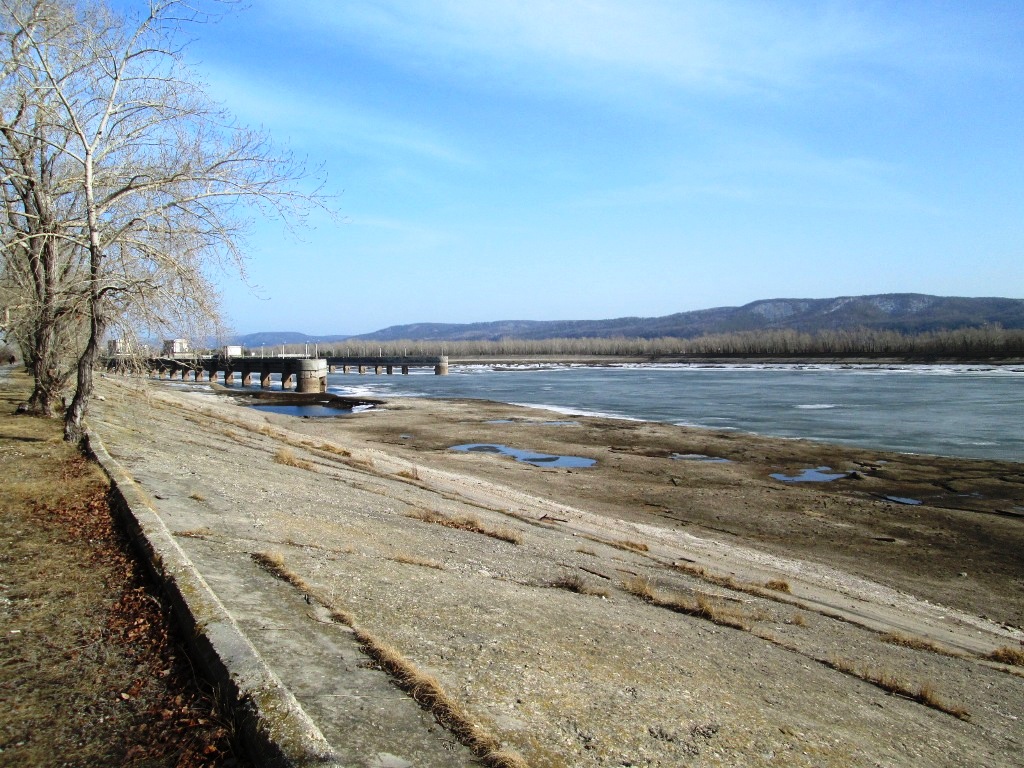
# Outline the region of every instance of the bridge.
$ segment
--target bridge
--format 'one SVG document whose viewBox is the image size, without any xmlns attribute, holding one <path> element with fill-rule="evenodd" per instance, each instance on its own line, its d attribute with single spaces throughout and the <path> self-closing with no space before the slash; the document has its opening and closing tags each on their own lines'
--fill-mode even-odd
<svg viewBox="0 0 1024 768">
<path fill-rule="evenodd" d="M 293 389 L 301 393 L 326 392 L 328 372 L 333 373 L 339 369 L 348 375 L 353 369 L 364 375 L 371 368 L 377 373 L 393 374 L 396 368 L 406 375 L 411 367 L 431 367 L 437 375 L 448 375 L 448 356 L 424 357 L 343 357 L 321 358 L 278 356 L 261 357 L 180 355 L 150 358 L 138 360 L 120 354 L 107 358 L 107 367 L 112 370 L 125 369 L 140 366 L 150 374 L 159 378 L 215 382 L 222 377 L 225 386 L 232 386 L 238 377 L 242 386 L 252 386 L 253 375 L 258 376 L 261 388 L 268 389 L 272 386 L 271 375 L 278 374 L 282 390 Z"/>
<path fill-rule="evenodd" d="M 330 372 L 334 373 L 339 367 L 345 375 L 355 369 L 361 375 L 372 369 L 378 374 L 385 373 L 391 375 L 397 367 L 403 374 L 408 375 L 410 367 L 433 367 L 435 375 L 448 375 L 448 356 L 420 356 L 416 357 L 404 356 L 367 356 L 365 357 L 327 357 L 326 361 Z"/>
</svg>

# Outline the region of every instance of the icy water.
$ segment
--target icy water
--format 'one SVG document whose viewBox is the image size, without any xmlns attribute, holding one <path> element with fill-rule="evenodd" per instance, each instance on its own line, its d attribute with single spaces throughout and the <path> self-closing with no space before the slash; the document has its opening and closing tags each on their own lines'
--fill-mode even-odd
<svg viewBox="0 0 1024 768">
<path fill-rule="evenodd" d="M 409 375 L 330 374 L 329 391 L 339 394 L 384 397 L 406 396 L 472 398 L 533 405 L 571 414 L 595 414 L 787 437 L 798 437 L 906 452 L 1024 461 L 1024 367 L 910 366 L 788 366 L 742 365 L 730 366 L 628 365 L 609 367 L 576 366 L 495 370 L 486 366 L 452 366 L 449 376 L 435 376 L 427 370 Z"/>
</svg>

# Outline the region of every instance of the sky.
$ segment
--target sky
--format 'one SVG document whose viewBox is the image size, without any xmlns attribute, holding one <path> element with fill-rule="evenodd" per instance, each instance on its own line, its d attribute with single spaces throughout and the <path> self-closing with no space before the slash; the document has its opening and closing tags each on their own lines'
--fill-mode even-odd
<svg viewBox="0 0 1024 768">
<path fill-rule="evenodd" d="M 213 96 L 243 123 L 268 130 L 278 145 L 322 169 L 336 217 L 315 211 L 309 228 L 293 234 L 278 221 L 257 221 L 248 243 L 248 277 L 219 276 L 229 323 L 239 333 L 288 330 L 315 334 L 357 334 L 405 323 L 650 317 L 772 298 L 812 298 L 896 292 L 1024 298 L 1024 6 L 1019 0 L 966 2 L 579 0 L 250 0 L 246 9 L 192 29 L 187 56 Z"/>
</svg>

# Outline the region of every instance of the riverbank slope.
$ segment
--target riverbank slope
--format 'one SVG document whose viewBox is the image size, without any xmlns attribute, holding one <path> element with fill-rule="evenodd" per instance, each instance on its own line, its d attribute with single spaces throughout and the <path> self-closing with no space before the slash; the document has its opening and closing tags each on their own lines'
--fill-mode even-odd
<svg viewBox="0 0 1024 768">
<path fill-rule="evenodd" d="M 1024 680 L 1015 667 L 985 659 L 995 649 L 1019 650 L 1021 561 L 1020 465 L 938 460 L 633 422 L 583 418 L 551 423 L 551 414 L 496 403 L 400 400 L 349 418 L 304 420 L 260 414 L 230 401 L 110 380 L 102 382 L 93 425 L 113 455 L 136 477 L 180 544 L 335 747 L 350 750 L 350 763 L 370 765 L 384 753 L 424 765 L 416 755 L 447 743 L 430 717 L 420 721 L 421 733 L 390 734 L 379 713 L 395 706 L 396 690 L 365 681 L 357 651 L 337 651 L 354 624 L 433 676 L 473 721 L 534 766 L 693 765 L 1013 765 L 1024 747 Z M 598 459 L 591 468 L 545 468 L 488 453 L 450 451 L 462 443 L 491 443 Z M 824 464 L 852 473 L 837 485 L 786 484 L 770 477 Z M 927 503 L 911 506 L 882 497 L 920 498 Z"/>
</svg>

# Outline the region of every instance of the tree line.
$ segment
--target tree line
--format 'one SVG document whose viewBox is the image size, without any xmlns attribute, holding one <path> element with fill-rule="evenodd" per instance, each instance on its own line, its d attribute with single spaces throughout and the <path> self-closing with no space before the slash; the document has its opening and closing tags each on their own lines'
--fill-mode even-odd
<svg viewBox="0 0 1024 768">
<path fill-rule="evenodd" d="M 653 359 L 682 357 L 731 358 L 892 358 L 914 360 L 1000 360 L 1024 358 L 1024 330 L 987 326 L 911 334 L 870 329 L 836 330 L 808 333 L 791 330 L 767 330 L 714 334 L 687 339 L 670 337 L 652 338 L 556 338 L 540 340 L 515 339 L 438 341 L 406 340 L 384 342 L 354 341 L 316 345 L 316 353 L 322 357 L 422 356 L 443 354 L 453 358 L 610 357 Z M 314 352 L 312 345 L 281 346 L 282 351 L 291 353 Z"/>
<path fill-rule="evenodd" d="M 253 215 L 275 215 L 287 223 L 297 221 L 317 194 L 296 191 L 305 170 L 288 155 L 276 153 L 265 134 L 241 126 L 209 98 L 182 56 L 189 25 L 211 21 L 211 14 L 235 0 L 146 0 L 127 15 L 112 10 L 106 3 L 81 0 L 0 0 L 0 333 L 17 348 L 34 379 L 30 408 L 49 417 L 60 415 L 66 393 L 74 393 L 63 412 L 65 439 L 80 440 L 100 345 L 108 333 L 123 338 L 219 335 L 218 296 L 210 274 L 223 269 L 243 271 L 243 235 Z"/>
</svg>

